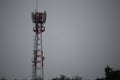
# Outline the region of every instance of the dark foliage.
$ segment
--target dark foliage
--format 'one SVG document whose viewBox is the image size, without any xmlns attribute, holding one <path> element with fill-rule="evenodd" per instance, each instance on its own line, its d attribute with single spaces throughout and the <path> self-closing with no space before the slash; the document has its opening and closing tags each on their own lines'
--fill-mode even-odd
<svg viewBox="0 0 120 80">
<path fill-rule="evenodd" d="M 5 78 L 1 78 L 0 80 L 8 80 Z"/>
<path fill-rule="evenodd" d="M 105 78 L 98 78 L 95 80 L 120 80 L 120 70 L 114 70 L 108 66 L 107 66 L 104 71 L 105 71 L 105 76 L 106 74 Z"/>
<path fill-rule="evenodd" d="M 59 77 L 53 78 L 51 79 L 54 80 L 82 80 L 82 78 L 78 76 L 75 76 L 71 78 L 64 76 L 66 75 L 62 75 L 58 78 Z"/>
</svg>

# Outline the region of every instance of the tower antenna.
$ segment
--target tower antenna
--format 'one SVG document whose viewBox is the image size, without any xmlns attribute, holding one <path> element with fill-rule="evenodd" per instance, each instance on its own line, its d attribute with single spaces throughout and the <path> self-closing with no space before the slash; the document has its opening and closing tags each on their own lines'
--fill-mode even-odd
<svg viewBox="0 0 120 80">
<path fill-rule="evenodd" d="M 38 0 L 36 0 L 36 6 L 35 11 L 38 12 Z"/>
<path fill-rule="evenodd" d="M 43 53 L 42 40 L 42 34 L 45 30 L 45 26 L 44 25 L 46 21 L 46 11 L 42 12 L 38 12 L 38 0 L 36 0 L 36 8 L 34 13 L 33 11 L 31 17 L 32 15 L 32 22 L 36 25 L 33 27 L 33 31 L 35 34 L 34 41 L 33 54 L 32 65 L 33 69 L 32 76 L 32 80 L 44 80 L 44 60 L 45 58 Z"/>
</svg>

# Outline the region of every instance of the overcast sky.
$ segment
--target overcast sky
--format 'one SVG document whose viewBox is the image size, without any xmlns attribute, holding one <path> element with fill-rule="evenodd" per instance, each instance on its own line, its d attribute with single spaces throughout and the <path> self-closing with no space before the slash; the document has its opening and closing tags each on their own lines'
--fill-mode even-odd
<svg viewBox="0 0 120 80">
<path fill-rule="evenodd" d="M 120 0 L 39 0 L 39 11 L 47 11 L 47 20 L 45 26 L 46 30 L 43 34 L 43 44 L 45 59 L 45 80 L 52 79 L 50 78 L 58 76 L 61 74 L 68 76 L 79 75 L 85 78 L 90 79 L 94 79 L 98 77 L 104 77 L 104 68 L 108 65 L 115 69 L 120 69 L 120 62 L 119 64 L 120 58 Z M 34 37 L 34 33 L 32 30 L 34 25 L 31 19 L 31 12 L 35 10 L 35 0 L 0 0 L 0 78 L 5 76 L 8 80 L 12 80 L 15 78 L 21 79 L 25 78 L 29 80 L 31 79 L 32 71 L 33 43 Z"/>
</svg>

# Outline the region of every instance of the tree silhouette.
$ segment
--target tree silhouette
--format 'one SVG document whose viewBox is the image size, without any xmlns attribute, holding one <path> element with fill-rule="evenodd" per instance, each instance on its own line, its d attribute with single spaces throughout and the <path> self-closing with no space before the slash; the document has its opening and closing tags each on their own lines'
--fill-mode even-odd
<svg viewBox="0 0 120 80">
<path fill-rule="evenodd" d="M 98 78 L 95 80 L 120 80 L 120 70 L 114 70 L 108 66 L 107 66 L 104 71 L 105 71 L 105 73 L 106 77 L 104 78 Z"/>
<path fill-rule="evenodd" d="M 82 80 L 82 77 L 81 77 L 77 75 L 71 78 L 73 79 L 70 80 Z"/>
<path fill-rule="evenodd" d="M 8 80 L 5 78 L 1 78 L 0 80 Z"/>
<path fill-rule="evenodd" d="M 77 75 L 71 78 L 68 77 L 64 75 L 62 75 L 58 78 L 59 77 L 53 78 L 51 79 L 54 80 L 82 80 L 82 78 L 81 77 Z"/>
</svg>

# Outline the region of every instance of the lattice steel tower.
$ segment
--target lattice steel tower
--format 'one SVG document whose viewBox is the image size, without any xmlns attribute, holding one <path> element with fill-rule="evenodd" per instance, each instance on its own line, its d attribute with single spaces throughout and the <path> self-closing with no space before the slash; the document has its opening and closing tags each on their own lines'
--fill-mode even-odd
<svg viewBox="0 0 120 80">
<path fill-rule="evenodd" d="M 33 64 L 32 63 L 33 69 L 32 76 L 32 80 L 44 80 L 44 63 L 43 62 L 45 58 L 43 55 L 42 39 L 42 34 L 45 30 L 44 23 L 45 25 L 46 19 L 46 14 L 45 10 L 44 13 L 40 12 L 37 11 L 38 5 L 38 1 L 36 0 L 36 9 L 34 13 L 33 11 L 31 17 L 32 15 L 32 20 L 35 25 L 35 27 L 33 27 L 33 31 L 35 32 L 34 43 L 33 58 L 32 62 Z"/>
</svg>

